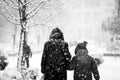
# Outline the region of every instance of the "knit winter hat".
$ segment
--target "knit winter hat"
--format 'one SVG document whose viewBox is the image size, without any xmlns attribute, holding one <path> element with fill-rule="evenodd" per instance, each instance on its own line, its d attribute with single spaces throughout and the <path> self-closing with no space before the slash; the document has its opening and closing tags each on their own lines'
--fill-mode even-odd
<svg viewBox="0 0 120 80">
<path fill-rule="evenodd" d="M 87 51 L 85 44 L 83 43 L 78 43 L 78 44 L 75 49 L 75 54 L 76 54 L 78 50 L 82 49 L 86 49 Z"/>
</svg>

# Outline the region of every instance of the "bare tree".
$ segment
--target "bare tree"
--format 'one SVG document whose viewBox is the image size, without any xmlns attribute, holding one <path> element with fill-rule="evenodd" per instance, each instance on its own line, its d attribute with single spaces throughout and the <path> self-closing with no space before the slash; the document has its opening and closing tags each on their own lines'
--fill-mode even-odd
<svg viewBox="0 0 120 80">
<path fill-rule="evenodd" d="M 46 25 L 42 23 L 38 24 L 32 24 L 32 25 L 28 23 L 30 19 L 34 17 L 39 11 L 40 8 L 48 9 L 51 7 L 45 7 L 43 6 L 47 3 L 45 2 L 49 2 L 51 0 L 2 0 L 4 5 L 5 11 L 8 13 L 6 14 L 2 13 L 3 16 L 11 23 L 15 25 L 20 27 L 20 41 L 19 46 L 18 57 L 17 66 L 18 70 L 22 70 L 21 69 L 23 63 L 22 59 L 23 55 L 23 45 L 25 40 L 26 42 L 27 38 L 27 32 L 26 30 L 31 27 L 33 26 L 40 25 Z M 50 18 L 46 18 L 44 22 L 48 21 L 49 19 Z M 16 15 L 14 12 L 13 14 L 13 10 L 15 12 L 16 10 Z M 32 6 L 32 7 L 29 6 L 33 5 Z M 15 39 L 15 36 L 14 37 Z"/>
<path fill-rule="evenodd" d="M 113 10 L 114 15 L 111 17 L 107 18 L 107 20 L 103 22 L 102 29 L 111 33 L 113 36 L 120 35 L 120 0 L 115 0 L 116 2 L 116 6 L 114 12 Z"/>
</svg>

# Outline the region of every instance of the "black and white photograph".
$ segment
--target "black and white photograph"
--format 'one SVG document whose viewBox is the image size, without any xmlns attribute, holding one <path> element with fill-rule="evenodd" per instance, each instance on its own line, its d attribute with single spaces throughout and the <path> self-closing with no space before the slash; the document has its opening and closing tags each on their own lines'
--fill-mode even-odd
<svg viewBox="0 0 120 80">
<path fill-rule="evenodd" d="M 0 80 L 120 80 L 120 0 L 0 0 Z"/>
</svg>

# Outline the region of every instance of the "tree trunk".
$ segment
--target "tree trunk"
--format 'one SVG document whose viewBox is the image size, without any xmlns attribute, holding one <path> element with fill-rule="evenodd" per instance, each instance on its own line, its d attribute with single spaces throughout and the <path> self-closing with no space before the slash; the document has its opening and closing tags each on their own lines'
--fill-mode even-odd
<svg viewBox="0 0 120 80">
<path fill-rule="evenodd" d="M 117 16 L 120 17 L 120 0 L 116 0 L 117 10 Z"/>
<path fill-rule="evenodd" d="M 26 18 L 27 20 L 26 11 L 26 5 L 23 5 L 21 2 L 21 0 L 18 0 L 18 6 L 20 7 L 19 10 L 19 15 L 21 19 L 20 20 L 21 27 L 20 40 L 19 48 L 18 55 L 17 67 L 20 72 L 23 65 L 24 67 L 24 63 L 23 58 L 24 58 L 23 53 L 23 49 L 24 39 L 26 42 L 26 26 L 27 22 Z M 23 4 L 24 3 L 26 3 L 26 0 L 24 0 Z"/>
<path fill-rule="evenodd" d="M 20 39 L 19 50 L 18 55 L 18 59 L 17 66 L 18 70 L 21 70 L 22 66 L 25 66 L 25 64 L 23 60 L 24 56 L 23 55 L 23 49 L 24 41 L 27 42 L 26 39 L 27 41 L 27 37 L 26 32 L 27 34 L 26 30 L 21 29 Z"/>
<path fill-rule="evenodd" d="M 22 30 L 21 29 L 20 36 L 20 40 L 19 47 L 18 56 L 17 67 L 20 72 L 21 68 L 22 62 L 23 50 L 23 42 L 24 38 L 23 40 L 24 37 L 23 36 L 24 34 Z"/>
</svg>

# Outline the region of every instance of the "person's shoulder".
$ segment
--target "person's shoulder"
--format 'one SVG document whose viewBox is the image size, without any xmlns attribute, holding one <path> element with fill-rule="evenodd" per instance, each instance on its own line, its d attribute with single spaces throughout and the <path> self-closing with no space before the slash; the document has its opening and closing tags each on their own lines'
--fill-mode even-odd
<svg viewBox="0 0 120 80">
<path fill-rule="evenodd" d="M 77 58 L 76 54 L 74 57 L 73 55 L 73 59 L 76 59 Z"/>
<path fill-rule="evenodd" d="M 27 48 L 30 48 L 29 44 L 28 46 L 27 44 Z"/>
<path fill-rule="evenodd" d="M 55 45 L 57 43 L 53 40 L 48 40 L 50 41 L 46 41 L 44 44 L 44 46 L 48 46 Z"/>
<path fill-rule="evenodd" d="M 63 44 L 67 46 L 68 46 L 68 42 L 64 41 L 62 41 Z"/>
<path fill-rule="evenodd" d="M 77 58 L 77 56 L 73 56 L 72 59 L 72 61 L 77 61 L 78 56 Z"/>
<path fill-rule="evenodd" d="M 46 45 L 52 43 L 54 41 L 48 40 L 50 41 L 46 41 L 44 44 Z"/>
<path fill-rule="evenodd" d="M 63 41 L 62 43 L 65 48 L 69 47 L 68 46 L 68 42 Z"/>
<path fill-rule="evenodd" d="M 95 61 L 93 57 L 89 55 L 88 56 L 91 61 Z"/>
<path fill-rule="evenodd" d="M 68 45 L 68 42 L 64 41 L 65 44 Z"/>
</svg>

